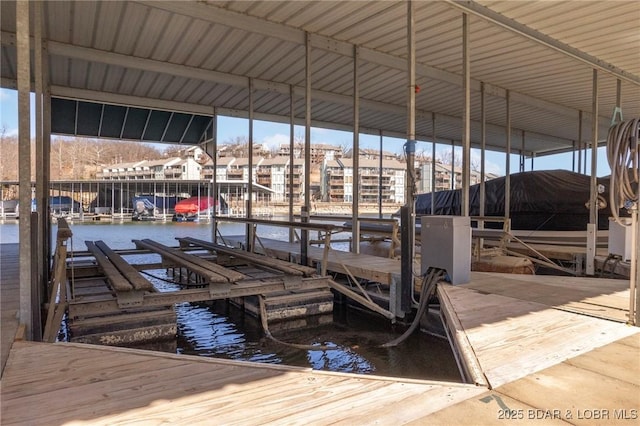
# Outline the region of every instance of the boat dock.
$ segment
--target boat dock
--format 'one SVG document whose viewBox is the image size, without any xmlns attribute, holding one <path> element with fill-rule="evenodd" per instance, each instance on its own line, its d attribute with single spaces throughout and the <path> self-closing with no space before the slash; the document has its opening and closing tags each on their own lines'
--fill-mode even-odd
<svg viewBox="0 0 640 426">
<path fill-rule="evenodd" d="M 18 278 L 17 245 L 2 245 L 2 383 L 2 424 L 108 424 L 143 421 L 149 424 L 170 423 L 209 423 L 211 419 L 228 424 L 336 423 L 343 424 L 387 423 L 409 424 L 498 424 L 514 420 L 545 420 L 560 424 L 625 424 L 638 419 L 640 404 L 640 329 L 625 324 L 626 281 L 620 280 L 472 273 L 471 283 L 460 286 L 440 285 L 439 290 L 448 329 L 469 383 L 453 383 L 324 372 L 302 368 L 239 362 L 103 346 L 69 343 L 48 344 L 22 341 L 15 314 L 17 307 Z"/>
</svg>

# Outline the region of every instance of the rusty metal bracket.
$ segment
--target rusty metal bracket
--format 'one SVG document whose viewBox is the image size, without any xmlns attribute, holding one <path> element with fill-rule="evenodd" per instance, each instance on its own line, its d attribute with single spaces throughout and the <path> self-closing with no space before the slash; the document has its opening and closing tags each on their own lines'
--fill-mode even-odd
<svg viewBox="0 0 640 426">
<path fill-rule="evenodd" d="M 216 298 L 216 296 L 226 295 L 230 294 L 231 288 L 231 283 L 227 282 L 228 283 L 210 283 L 209 286 L 209 293 L 212 298 Z"/>
<path fill-rule="evenodd" d="M 127 308 L 141 306 L 143 303 L 144 291 L 128 291 L 124 292 L 119 292 L 116 294 L 117 298 L 117 303 L 119 308 Z"/>
<path fill-rule="evenodd" d="M 294 289 L 298 289 L 302 287 L 302 277 L 300 276 L 286 275 L 282 277 L 285 289 L 290 290 Z"/>
</svg>

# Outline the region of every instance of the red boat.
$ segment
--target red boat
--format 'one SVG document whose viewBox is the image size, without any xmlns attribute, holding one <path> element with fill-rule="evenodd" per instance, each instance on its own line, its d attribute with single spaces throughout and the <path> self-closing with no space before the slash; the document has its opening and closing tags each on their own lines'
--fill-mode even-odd
<svg viewBox="0 0 640 426">
<path fill-rule="evenodd" d="M 199 197 L 192 197 L 179 201 L 175 206 L 175 214 L 196 214 L 204 210 L 214 207 L 215 203 L 213 197 Z"/>
</svg>

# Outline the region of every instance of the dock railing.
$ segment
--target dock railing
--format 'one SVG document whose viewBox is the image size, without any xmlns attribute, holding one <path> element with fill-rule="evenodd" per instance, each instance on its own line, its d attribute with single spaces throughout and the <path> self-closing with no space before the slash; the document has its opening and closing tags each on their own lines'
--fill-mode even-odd
<svg viewBox="0 0 640 426">
<path fill-rule="evenodd" d="M 58 220 L 58 226 L 51 278 L 49 289 L 49 300 L 47 314 L 47 318 L 43 335 L 43 341 L 51 343 L 55 341 L 64 314 L 67 308 L 67 265 L 66 261 L 67 257 L 67 242 L 72 236 L 72 232 L 67 222 L 63 217 Z"/>
<path fill-rule="evenodd" d="M 501 251 L 509 240 L 510 234 L 510 218 L 499 216 L 471 216 L 470 221 L 476 223 L 476 227 L 472 227 L 472 238 L 474 242 L 473 247 L 473 255 L 477 259 L 481 256 L 484 249 L 484 243 L 485 239 L 497 240 L 499 243 L 499 247 Z M 484 227 L 487 222 L 492 223 L 502 223 L 502 229 L 488 229 Z"/>
<path fill-rule="evenodd" d="M 257 226 L 260 225 L 283 227 L 294 230 L 297 229 L 308 231 L 315 231 L 324 232 L 324 248 L 321 266 L 321 275 L 325 276 L 327 271 L 328 256 L 331 243 L 331 235 L 341 227 L 330 224 L 324 224 L 305 222 L 296 222 L 248 218 L 238 218 L 226 217 L 223 219 L 216 219 L 219 221 L 239 223 L 243 223 L 247 224 L 246 243 L 244 249 L 250 252 L 254 252 L 256 242 L 260 245 L 264 253 L 268 254 L 268 249 L 264 245 L 257 234 Z M 302 247 L 302 240 L 300 240 L 301 248 L 301 253 L 306 253 L 306 247 Z M 215 237 L 220 237 L 223 243 L 226 244 L 222 235 L 219 234 Z M 306 261 L 306 256 L 302 254 L 302 260 L 304 264 Z"/>
<path fill-rule="evenodd" d="M 396 248 L 400 247 L 399 230 L 399 223 L 396 219 L 390 218 L 380 218 L 358 217 L 339 215 L 310 215 L 309 220 L 314 223 L 339 222 L 343 223 L 336 225 L 334 232 L 351 232 L 353 236 L 354 223 L 358 226 L 360 239 L 357 243 L 353 241 L 353 237 L 349 237 L 350 249 L 352 251 L 352 244 L 358 244 L 363 241 L 373 241 L 377 239 L 388 239 L 390 243 L 388 258 L 394 258 Z M 312 241 L 312 243 L 322 243 L 324 238 L 319 232 L 317 241 Z M 301 215 L 294 215 L 294 219 L 301 220 Z M 333 239 L 333 243 L 342 241 Z"/>
</svg>

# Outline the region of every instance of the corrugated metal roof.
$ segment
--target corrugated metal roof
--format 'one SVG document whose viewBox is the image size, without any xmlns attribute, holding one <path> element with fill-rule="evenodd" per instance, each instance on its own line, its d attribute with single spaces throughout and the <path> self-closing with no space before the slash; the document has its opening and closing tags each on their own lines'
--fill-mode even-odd
<svg viewBox="0 0 640 426">
<path fill-rule="evenodd" d="M 146 109 L 166 110 L 206 116 L 216 107 L 221 114 L 245 116 L 249 107 L 248 78 L 254 78 L 254 108 L 256 118 L 289 122 L 289 91 L 292 86 L 295 94 L 294 112 L 299 125 L 304 119 L 305 38 L 308 33 L 312 47 L 312 124 L 349 130 L 353 120 L 353 52 L 356 45 L 359 58 L 360 123 L 363 131 L 402 137 L 406 133 L 407 57 L 407 4 L 403 1 L 310 1 L 111 2 L 68 2 L 44 2 L 44 35 L 48 42 L 50 76 L 53 96 L 113 104 L 128 104 Z M 431 113 L 435 114 L 438 141 L 460 141 L 462 133 L 462 10 L 469 12 L 472 89 L 472 143 L 480 142 L 480 81 L 486 85 L 487 145 L 499 149 L 505 146 L 505 93 L 511 93 L 512 149 L 540 155 L 570 149 L 578 137 L 578 111 L 584 111 L 583 141 L 591 138 L 592 68 L 582 57 L 595 58 L 599 65 L 599 137 L 605 137 L 616 98 L 616 77 L 602 70 L 608 67 L 622 72 L 622 107 L 625 117 L 640 116 L 640 9 L 635 1 L 606 2 L 538 1 L 498 1 L 480 0 L 473 2 L 439 1 L 415 2 L 417 78 L 418 83 L 416 132 L 419 139 L 432 139 Z M 2 41 L 0 72 L 3 86 L 11 86 L 16 78 L 15 29 L 15 2 L 3 1 L 1 17 Z M 572 56 L 527 37 L 535 31 L 581 56 Z"/>
</svg>

